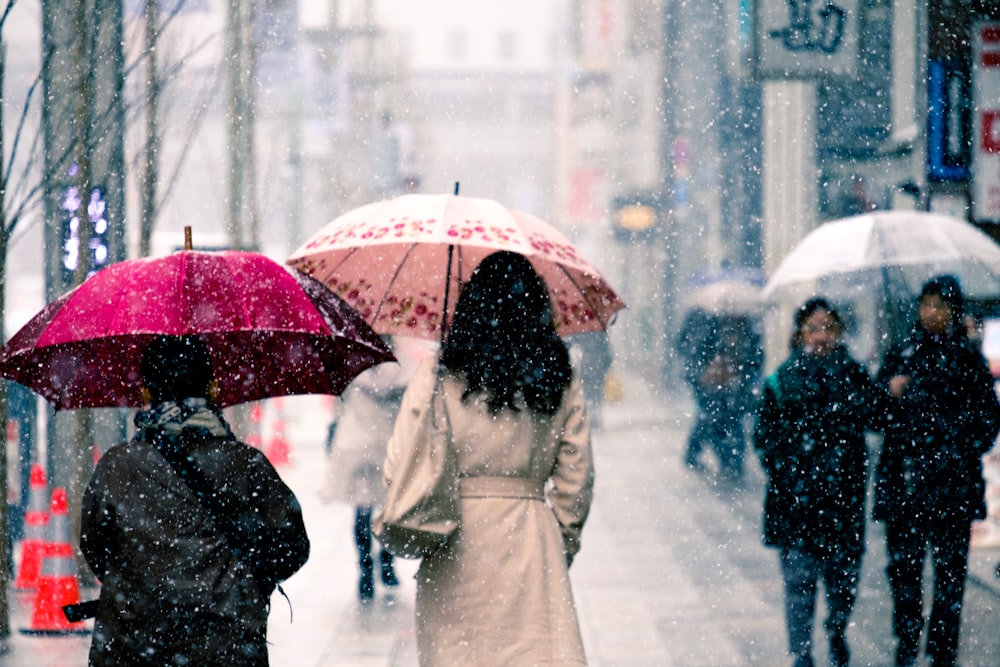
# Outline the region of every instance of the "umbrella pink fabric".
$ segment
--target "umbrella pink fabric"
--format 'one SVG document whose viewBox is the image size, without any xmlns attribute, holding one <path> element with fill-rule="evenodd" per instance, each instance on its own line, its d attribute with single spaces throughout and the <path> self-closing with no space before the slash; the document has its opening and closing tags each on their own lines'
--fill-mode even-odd
<svg viewBox="0 0 1000 667">
<path fill-rule="evenodd" d="M 287 263 L 318 279 L 350 303 L 378 333 L 419 336 L 432 339 L 440 336 L 446 290 L 448 295 L 447 312 L 452 312 L 461 286 L 484 257 L 501 249 L 525 254 L 548 285 L 557 329 L 563 335 L 606 328 L 617 311 L 626 307 L 602 276 L 558 230 L 536 216 L 506 208 L 494 200 L 448 195 L 412 194 L 374 203 L 349 211 L 324 227 L 290 256 Z M 449 272 L 449 247 L 453 253 Z"/>
<path fill-rule="evenodd" d="M 355 376 L 375 364 L 394 359 L 388 348 L 355 311 L 315 280 L 293 273 L 261 254 L 235 251 L 211 252 L 183 251 L 165 257 L 130 260 L 111 265 L 44 308 L 0 349 L 0 374 L 38 392 L 59 408 L 141 406 L 139 360 L 143 347 L 156 336 L 196 334 L 207 343 L 220 391 L 216 404 L 223 406 L 275 396 L 313 393 L 338 395 Z"/>
</svg>

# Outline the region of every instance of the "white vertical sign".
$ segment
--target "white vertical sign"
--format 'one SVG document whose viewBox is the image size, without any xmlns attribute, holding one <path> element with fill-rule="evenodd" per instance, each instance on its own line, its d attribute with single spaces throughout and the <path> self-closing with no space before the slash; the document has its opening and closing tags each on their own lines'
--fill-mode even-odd
<svg viewBox="0 0 1000 667">
<path fill-rule="evenodd" d="M 973 217 L 976 222 L 1000 221 L 1000 22 L 977 23 L 974 30 L 972 73 L 972 85 L 974 120 L 974 148 L 972 158 L 972 183 Z"/>
</svg>

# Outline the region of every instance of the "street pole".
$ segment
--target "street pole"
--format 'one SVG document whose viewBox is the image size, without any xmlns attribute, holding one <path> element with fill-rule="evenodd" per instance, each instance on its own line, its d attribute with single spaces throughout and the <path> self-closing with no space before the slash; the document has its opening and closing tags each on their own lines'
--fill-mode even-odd
<svg viewBox="0 0 1000 667">
<path fill-rule="evenodd" d="M 70 287 L 81 284 L 95 268 L 124 258 L 124 124 L 121 3 L 114 0 L 45 0 L 42 4 L 43 36 L 42 79 L 43 83 L 42 128 L 44 142 L 43 196 L 45 216 L 46 300 L 51 302 Z M 77 507 L 90 467 L 94 441 L 92 412 L 84 409 L 75 414 L 57 413 L 48 405 L 44 454 L 51 486 L 66 489 L 72 507 Z M 93 223 L 99 220 L 105 232 L 106 246 L 92 247 L 91 241 L 101 242 Z M 72 511 L 74 535 L 79 535 L 79 511 Z M 43 453 L 40 445 L 33 453 L 41 461 Z"/>
<path fill-rule="evenodd" d="M 230 245 L 234 248 L 259 248 L 259 234 L 256 210 L 255 109 L 252 85 L 255 72 L 254 42 L 252 33 L 254 10 L 254 0 L 229 0 L 228 9 L 225 56 L 229 83 L 228 112 L 228 172 L 227 230 L 230 236 Z"/>
<path fill-rule="evenodd" d="M 677 0 L 664 0 L 662 7 L 663 30 L 662 83 L 660 91 L 662 112 L 662 130 L 660 141 L 661 158 L 660 163 L 660 208 L 663 252 L 662 287 L 662 302 L 664 328 L 662 335 L 665 339 L 661 377 L 662 387 L 678 386 L 681 375 L 672 341 L 679 326 L 677 318 L 681 315 L 676 296 L 680 291 L 677 277 L 679 225 L 676 197 L 675 148 L 678 137 L 675 103 L 678 93 L 676 82 L 677 64 L 673 45 L 678 43 L 679 30 L 677 14 L 682 10 Z"/>
<path fill-rule="evenodd" d="M 11 570 L 10 517 L 7 502 L 1 502 L 0 507 L 0 637 L 6 637 L 10 634 L 8 590 L 9 578 Z M 0 187 L 0 255 L 6 264 L 8 238 L 5 195 L 7 187 Z M 0 449 L 0 498 L 8 498 L 8 469 L 7 448 L 5 443 Z M 9 418 L 7 380 L 0 381 L 0 423 L 6 428 Z M 4 90 L 6 58 L 6 45 L 0 39 L 0 92 Z M 5 309 L 0 306 L 0 340 L 6 343 Z M 6 304 L 6 282 L 5 275 L 0 275 L 0 305 Z M 2 110 L 0 110 L 0 157 L 5 155 L 3 136 L 4 127 Z M 0 184 L 6 185 L 8 175 L 0 158 Z"/>
<path fill-rule="evenodd" d="M 764 268 L 769 276 L 779 263 L 803 237 L 817 225 L 818 184 L 815 141 L 816 85 L 813 81 L 779 80 L 764 82 L 763 165 L 763 228 Z M 766 336 L 765 356 L 769 369 L 785 356 L 785 343 L 788 339 L 785 328 L 791 320 L 791 313 L 781 309 L 774 316 L 765 318 Z"/>
<path fill-rule="evenodd" d="M 929 5 L 925 2 L 915 2 L 913 10 L 915 27 L 916 45 L 915 72 L 916 76 L 915 89 L 917 137 L 913 146 L 914 173 L 919 193 L 917 210 L 930 211 L 930 197 L 927 168 L 928 160 L 927 147 L 928 101 L 928 28 L 927 21 Z"/>
<path fill-rule="evenodd" d="M 146 77 L 145 86 L 146 99 L 145 118 L 146 124 L 143 166 L 141 174 L 141 202 L 139 254 L 142 258 L 151 254 L 151 241 L 157 206 L 157 196 L 159 176 L 160 145 L 159 108 L 161 85 L 159 70 L 157 45 L 160 19 L 159 0 L 145 0 L 144 15 L 144 28 L 145 66 Z"/>
</svg>

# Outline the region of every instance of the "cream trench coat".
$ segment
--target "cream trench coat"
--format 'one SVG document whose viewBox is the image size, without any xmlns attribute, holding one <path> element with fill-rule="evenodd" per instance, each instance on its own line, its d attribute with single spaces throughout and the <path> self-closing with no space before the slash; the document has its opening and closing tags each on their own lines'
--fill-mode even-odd
<svg viewBox="0 0 1000 667">
<path fill-rule="evenodd" d="M 448 373 L 442 383 L 462 490 L 460 527 L 447 552 L 423 559 L 417 574 L 416 619 L 418 649 L 421 666 L 488 665 L 586 665 L 568 573 L 568 564 L 579 550 L 581 530 L 589 512 L 594 478 L 589 426 L 580 382 L 575 378 L 565 394 L 560 410 L 552 417 L 533 415 L 527 408 L 490 415 L 482 396 L 472 395 L 466 404 L 461 399 L 465 383 Z M 430 400 L 435 381 L 436 359 L 430 358 L 420 364 L 406 391 L 389 445 L 384 468 L 386 479 L 391 479 L 395 462 L 407 456 L 413 432 Z"/>
</svg>

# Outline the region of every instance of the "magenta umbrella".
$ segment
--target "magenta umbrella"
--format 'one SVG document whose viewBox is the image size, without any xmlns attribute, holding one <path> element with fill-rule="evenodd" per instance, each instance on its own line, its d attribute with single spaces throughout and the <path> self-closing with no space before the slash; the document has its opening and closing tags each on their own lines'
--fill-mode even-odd
<svg viewBox="0 0 1000 667">
<path fill-rule="evenodd" d="M 141 407 L 139 359 L 145 345 L 159 335 L 197 335 L 207 343 L 220 391 L 216 401 L 220 407 L 282 395 L 341 393 L 352 379 L 371 366 L 395 359 L 387 346 L 348 304 L 314 280 L 256 253 L 232 251 L 208 252 L 185 250 L 165 257 L 128 260 L 107 267 L 44 308 L 0 349 L 0 375 L 33 389 L 60 409 L 106 407 Z"/>
<path fill-rule="evenodd" d="M 442 322 L 453 309 L 461 286 L 483 258 L 502 249 L 524 254 L 548 285 L 557 330 L 563 335 L 605 329 L 624 303 L 592 264 L 585 260 L 565 236 L 548 223 L 533 215 L 510 209 L 493 200 L 452 195 L 412 194 L 374 203 L 350 211 L 326 225 L 289 257 L 288 263 L 322 282 L 350 303 L 377 332 L 435 339 L 441 335 Z"/>
</svg>

